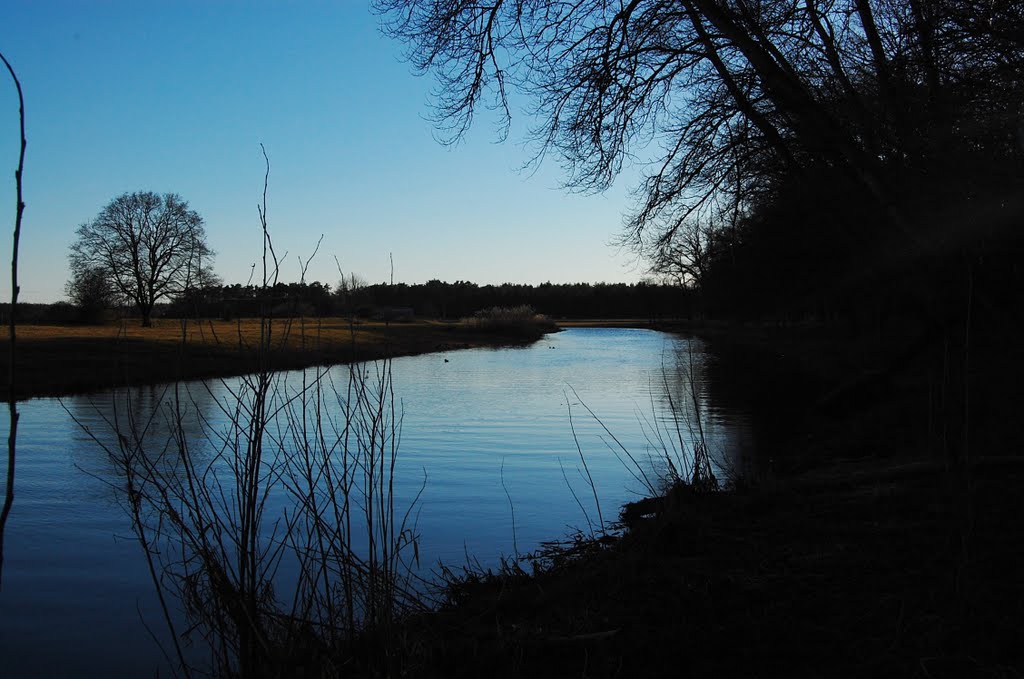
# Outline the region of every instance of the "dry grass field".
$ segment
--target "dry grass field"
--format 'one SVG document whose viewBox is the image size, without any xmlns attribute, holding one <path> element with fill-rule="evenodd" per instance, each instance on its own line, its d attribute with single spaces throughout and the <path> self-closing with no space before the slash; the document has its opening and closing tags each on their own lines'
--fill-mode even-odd
<svg viewBox="0 0 1024 679">
<path fill-rule="evenodd" d="M 66 395 L 129 385 L 242 374 L 257 368 L 255 348 L 260 344 L 261 323 L 256 319 L 184 321 L 160 318 L 150 329 L 131 323 L 90 326 L 47 325 L 24 325 L 17 328 L 18 345 L 16 397 L 23 398 Z M 525 343 L 537 339 L 543 333 L 487 333 L 460 323 L 420 321 L 406 323 L 358 322 L 354 324 L 343 318 L 317 319 L 276 319 L 269 327 L 271 352 L 267 358 L 274 369 L 294 369 L 308 366 L 475 347 Z M 7 400 L 7 362 L 0 366 L 0 396 Z M 0 349 L 6 356 L 6 338 L 0 342 Z"/>
</svg>

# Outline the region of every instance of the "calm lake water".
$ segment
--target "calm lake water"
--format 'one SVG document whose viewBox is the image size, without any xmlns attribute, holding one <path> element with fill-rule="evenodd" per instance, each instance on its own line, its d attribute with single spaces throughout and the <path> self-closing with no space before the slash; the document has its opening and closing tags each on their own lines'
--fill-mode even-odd
<svg viewBox="0 0 1024 679">
<path fill-rule="evenodd" d="M 569 329 L 525 348 L 463 350 L 393 360 L 395 398 L 404 414 L 396 483 L 398 504 L 410 502 L 427 478 L 417 506 L 421 564 L 463 564 L 468 554 L 487 566 L 514 552 L 512 506 L 515 518 L 515 543 L 521 553 L 533 550 L 543 541 L 563 537 L 597 518 L 594 495 L 584 478 L 577 441 L 585 457 L 605 520 L 616 519 L 620 505 L 644 494 L 644 488 L 602 426 L 585 409 L 589 407 L 653 479 L 666 470 L 656 430 L 667 440 L 677 436 L 669 401 L 685 416 L 678 429 L 686 446 L 690 444 L 694 393 L 700 408 L 707 446 L 727 467 L 746 465 L 752 438 L 744 411 L 716 401 L 704 374 L 708 358 L 700 341 L 640 329 Z M 134 413 L 142 419 L 168 397 L 164 387 L 144 387 L 127 392 L 29 401 L 20 405 L 16 500 L 8 526 L 0 607 L 0 671 L 3 676 L 151 676 L 167 668 L 143 620 L 160 639 L 165 636 L 145 562 L 115 491 L 123 483 L 116 467 L 83 427 L 102 440 L 114 441 L 108 420 L 125 417 L 128 396 Z M 190 422 L 199 413 L 215 427 L 237 381 L 185 384 Z M 301 385 L 301 372 L 284 375 L 284 389 Z M 156 446 L 162 434 L 158 421 L 150 438 Z M 342 384 L 348 368 L 332 369 Z"/>
</svg>

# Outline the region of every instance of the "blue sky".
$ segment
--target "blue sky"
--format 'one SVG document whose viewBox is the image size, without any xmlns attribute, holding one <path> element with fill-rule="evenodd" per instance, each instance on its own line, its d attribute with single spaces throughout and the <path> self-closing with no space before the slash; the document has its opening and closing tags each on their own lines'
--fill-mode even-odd
<svg viewBox="0 0 1024 679">
<path fill-rule="evenodd" d="M 393 252 L 396 281 L 469 280 L 481 283 L 522 282 L 637 281 L 643 273 L 631 255 L 608 244 L 621 232 L 622 216 L 632 203 L 624 180 L 603 195 L 579 196 L 560 189 L 558 164 L 549 160 L 534 174 L 519 170 L 532 155 L 523 138 L 529 119 L 518 113 L 509 140 L 498 144 L 493 122 L 482 114 L 466 140 L 452 149 L 438 144 L 428 118 L 431 77 L 417 77 L 401 58 L 403 46 L 383 36 L 365 1 L 325 2 L 57 2 L 1 0 L 0 48 L 18 71 L 26 97 L 28 148 L 25 175 L 26 210 L 21 250 L 22 301 L 61 300 L 67 273 L 67 251 L 77 225 L 92 218 L 114 197 L 137 189 L 179 193 L 205 218 L 209 243 L 218 252 L 215 268 L 227 282 L 244 282 L 261 253 L 257 207 L 262 189 L 263 163 L 258 144 L 264 143 L 272 162 L 268 204 L 271 231 L 279 254 L 289 253 L 282 266 L 282 280 L 299 279 L 298 256 L 309 257 L 322 233 L 325 240 L 306 278 L 334 284 L 338 277 L 335 261 L 371 282 L 387 280 Z M 17 111 L 15 90 L 5 72 L 0 82 L 0 260 L 9 263 L 17 147 Z M 9 299 L 9 274 L 0 275 L 0 298 Z"/>
</svg>

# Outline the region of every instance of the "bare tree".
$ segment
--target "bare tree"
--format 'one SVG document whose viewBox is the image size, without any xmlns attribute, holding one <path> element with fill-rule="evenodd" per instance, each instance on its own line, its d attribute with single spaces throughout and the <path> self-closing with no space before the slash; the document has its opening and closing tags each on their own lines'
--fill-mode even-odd
<svg viewBox="0 0 1024 679">
<path fill-rule="evenodd" d="M 77 239 L 71 248 L 70 259 L 73 278 L 81 277 L 88 270 L 101 271 L 113 287 L 137 308 L 144 327 L 151 325 L 152 310 L 157 301 L 195 286 L 204 276 L 204 270 L 213 254 L 206 243 L 202 217 L 177 195 L 170 192 L 162 196 L 151 192 L 138 192 L 120 196 L 109 203 L 95 219 L 77 227 Z"/>
<path fill-rule="evenodd" d="M 335 261 L 340 278 L 334 289 L 334 295 L 340 308 L 352 318 L 354 319 L 356 308 L 356 303 L 360 293 L 368 284 L 364 278 L 353 272 L 346 275 L 341 267 L 340 261 L 335 256 Z"/>
<path fill-rule="evenodd" d="M 97 268 L 83 268 L 73 272 L 71 279 L 67 282 L 65 290 L 71 302 L 78 308 L 83 320 L 91 322 L 101 320 L 103 312 L 114 304 L 118 295 L 111 282 L 104 271 Z"/>
<path fill-rule="evenodd" d="M 387 33 L 407 43 L 413 66 L 438 78 L 436 109 L 438 124 L 455 141 L 467 130 L 479 105 L 490 105 L 509 121 L 513 91 L 531 108 L 538 159 L 549 153 L 561 158 L 568 188 L 599 191 L 609 186 L 626 163 L 636 158 L 647 171 L 627 230 L 641 249 L 715 203 L 740 212 L 784 181 L 788 187 L 812 186 L 804 195 L 815 200 L 822 186 L 860 209 L 856 215 L 824 209 L 820 222 L 859 248 L 877 244 L 881 252 L 875 268 L 902 269 L 908 259 L 942 246 L 934 236 L 937 220 L 914 202 L 923 181 L 937 197 L 959 196 L 972 181 L 970 168 L 1013 153 L 1021 105 L 1024 13 L 992 0 L 912 0 L 908 3 L 861 0 L 621 0 L 453 2 L 449 0 L 375 0 Z"/>
<path fill-rule="evenodd" d="M 367 281 L 361 276 L 355 273 L 351 273 L 347 275 L 342 275 L 335 287 L 335 292 L 340 295 L 346 295 L 353 294 L 364 288 L 368 285 Z"/>
<path fill-rule="evenodd" d="M 650 264 L 649 273 L 662 277 L 681 287 L 700 288 L 715 256 L 720 248 L 721 237 L 713 226 L 695 221 L 670 232 L 666 237 L 658 240 L 647 254 Z"/>
</svg>

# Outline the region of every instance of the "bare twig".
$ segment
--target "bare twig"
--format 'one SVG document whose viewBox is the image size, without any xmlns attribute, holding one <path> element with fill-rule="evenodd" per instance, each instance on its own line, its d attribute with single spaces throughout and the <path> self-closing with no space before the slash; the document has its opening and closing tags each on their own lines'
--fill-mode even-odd
<svg viewBox="0 0 1024 679">
<path fill-rule="evenodd" d="M 419 561 L 414 515 L 419 493 L 403 512 L 396 501 L 395 480 L 403 414 L 393 388 L 391 361 L 349 366 L 347 385 L 336 384 L 327 368 L 303 371 L 301 389 L 289 388 L 283 376 L 274 374 L 269 357 L 277 342 L 266 291 L 277 281 L 278 261 L 270 240 L 266 201 L 270 162 L 263 150 L 266 166 L 263 202 L 258 209 L 263 240 L 263 278 L 257 372 L 236 384 L 220 383 L 226 396 L 215 400 L 224 424 L 213 425 L 197 408 L 199 435 L 187 426 L 187 401 L 177 385 L 163 407 L 170 435 L 161 447 L 146 436 L 156 411 L 144 423 L 135 420 L 107 422 L 118 438 L 119 446 L 104 448 L 125 477 L 124 505 L 146 557 L 163 604 L 165 594 L 178 600 L 190 623 L 179 635 L 164 611 L 177 648 L 178 636 L 202 635 L 216 674 L 228 676 L 288 675 L 311 646 L 341 650 L 366 629 L 383 645 L 376 661 L 388 666 L 397 618 L 406 611 L 423 608 L 411 564 Z M 299 263 L 304 274 L 311 259 Z M 322 660 L 333 668 L 335 658 Z M 286 321 L 282 343 L 290 328 Z"/>
<path fill-rule="evenodd" d="M 566 401 L 571 432 L 583 467 L 588 484 L 592 492 L 598 517 L 599 529 L 604 532 L 606 526 L 604 521 L 596 486 L 591 473 L 574 427 L 571 402 L 566 392 L 563 392 Z"/>
<path fill-rule="evenodd" d="M 517 531 L 514 504 L 505 482 L 504 475 L 504 458 L 503 456 L 500 471 L 500 476 L 501 484 L 509 504 L 511 515 L 512 527 L 513 549 L 516 558 L 518 561 L 520 554 L 518 549 L 517 536 Z"/>
<path fill-rule="evenodd" d="M 9 341 L 8 392 L 9 420 L 8 450 L 6 484 L 3 508 L 0 512 L 0 587 L 2 584 L 3 550 L 5 530 L 14 499 L 15 466 L 16 460 L 17 427 L 20 416 L 17 408 L 16 381 L 16 311 L 19 292 L 18 275 L 18 254 L 22 220 L 25 205 L 23 199 L 23 172 L 26 146 L 24 100 L 20 82 L 13 68 L 5 56 L 0 52 L 0 57 L 14 82 L 18 94 L 20 133 L 20 148 L 18 164 L 15 174 L 16 194 L 16 212 L 13 239 L 11 270 L 12 289 L 11 294 L 11 306 L 9 316 Z"/>
</svg>

